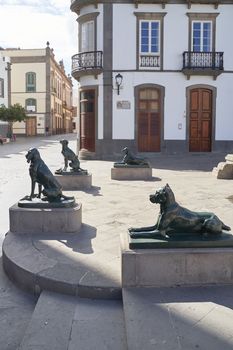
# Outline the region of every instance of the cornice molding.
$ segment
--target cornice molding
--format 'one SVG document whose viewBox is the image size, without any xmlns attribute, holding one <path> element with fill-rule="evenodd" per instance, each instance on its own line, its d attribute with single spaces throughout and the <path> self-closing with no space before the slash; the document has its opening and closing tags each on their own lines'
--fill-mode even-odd
<svg viewBox="0 0 233 350">
<path fill-rule="evenodd" d="M 167 4 L 176 4 L 178 5 L 183 4 L 181 5 L 186 4 L 188 9 L 190 9 L 192 5 L 213 5 L 215 10 L 216 9 L 217 9 L 219 5 L 231 5 L 233 4 L 233 0 L 72 0 L 70 8 L 71 10 L 79 15 L 80 11 L 82 8 L 87 6 L 92 5 L 97 9 L 98 8 L 98 4 L 105 4 L 109 3 L 116 4 L 133 4 L 137 9 L 139 4 L 160 4 L 163 9 L 165 8 Z"/>
</svg>

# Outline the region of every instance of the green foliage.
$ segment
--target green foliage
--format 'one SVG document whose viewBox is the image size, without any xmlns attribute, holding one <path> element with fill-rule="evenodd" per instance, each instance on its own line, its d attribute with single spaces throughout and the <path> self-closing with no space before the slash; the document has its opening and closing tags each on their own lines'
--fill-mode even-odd
<svg viewBox="0 0 233 350">
<path fill-rule="evenodd" d="M 23 121 L 26 119 L 26 115 L 25 110 L 21 105 L 17 103 L 9 107 L 8 108 L 3 105 L 0 106 L 0 120 L 10 122 L 10 123 L 18 121 Z"/>
</svg>

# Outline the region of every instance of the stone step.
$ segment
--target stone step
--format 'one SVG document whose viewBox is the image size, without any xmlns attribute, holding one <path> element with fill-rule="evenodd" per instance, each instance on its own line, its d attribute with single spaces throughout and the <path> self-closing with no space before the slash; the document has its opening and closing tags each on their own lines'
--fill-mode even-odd
<svg viewBox="0 0 233 350">
<path fill-rule="evenodd" d="M 31 320 L 18 350 L 31 350 L 35 349 L 46 350 L 61 350 L 68 349 L 68 346 L 70 337 L 70 333 L 74 316 L 76 303 L 74 297 L 64 297 L 63 295 L 52 293 L 45 291 L 40 295 Z"/>
<path fill-rule="evenodd" d="M 68 350 L 127 350 L 127 346 L 125 328 L 123 309 L 122 306 L 122 302 L 117 300 L 100 300 L 78 299 L 76 306 L 75 313 L 73 321 Z"/>
<path fill-rule="evenodd" d="M 128 350 L 178 350 L 183 349 L 187 350 L 204 349 L 218 350 L 224 348 L 224 350 L 233 350 L 233 323 L 231 322 L 233 315 L 233 286 L 213 287 L 187 287 L 165 288 L 123 288 L 123 304 L 124 310 Z"/>
<path fill-rule="evenodd" d="M 84 239 L 89 233 L 83 230 L 78 236 L 66 234 L 64 236 L 58 235 L 32 235 L 26 234 L 18 235 L 8 231 L 3 244 L 3 264 L 4 270 L 10 279 L 21 288 L 33 294 L 38 295 L 45 290 L 58 293 L 86 298 L 103 299 L 121 299 L 121 287 L 119 261 L 112 259 L 111 255 L 88 255 L 86 259 L 84 254 L 79 253 L 75 251 L 78 244 L 80 250 L 86 243 Z M 68 245 L 61 243 L 70 241 Z"/>
<path fill-rule="evenodd" d="M 18 350 L 31 350 L 35 349 L 46 350 L 93 350 L 98 349 L 105 350 L 109 349 L 114 350 L 127 350 L 122 303 L 118 301 L 79 299 L 54 293 L 47 292 L 43 292 L 40 297 L 37 304 L 30 323 Z"/>
</svg>

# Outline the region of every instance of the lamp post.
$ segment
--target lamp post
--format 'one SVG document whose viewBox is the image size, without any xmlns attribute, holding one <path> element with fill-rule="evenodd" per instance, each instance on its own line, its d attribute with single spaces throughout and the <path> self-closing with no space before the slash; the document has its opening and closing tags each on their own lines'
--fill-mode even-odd
<svg viewBox="0 0 233 350">
<path fill-rule="evenodd" d="M 117 88 L 117 93 L 119 96 L 120 92 L 120 87 L 122 83 L 123 79 L 123 76 L 119 73 L 115 76 L 115 80 Z"/>
</svg>

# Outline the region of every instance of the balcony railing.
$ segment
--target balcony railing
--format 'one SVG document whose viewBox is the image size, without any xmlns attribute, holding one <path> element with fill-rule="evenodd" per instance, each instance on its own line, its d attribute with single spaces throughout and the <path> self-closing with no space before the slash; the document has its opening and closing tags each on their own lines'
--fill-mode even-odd
<svg viewBox="0 0 233 350">
<path fill-rule="evenodd" d="M 184 52 L 183 55 L 183 69 L 194 70 L 211 70 L 222 71 L 223 69 L 223 52 Z"/>
<path fill-rule="evenodd" d="M 82 75 L 87 74 L 98 74 L 102 71 L 103 67 L 103 52 L 101 51 L 92 51 L 88 52 L 83 52 L 72 56 L 72 74 L 75 78 Z"/>
<path fill-rule="evenodd" d="M 140 55 L 139 60 L 139 67 L 142 68 L 160 68 L 160 56 L 148 55 Z"/>
</svg>

